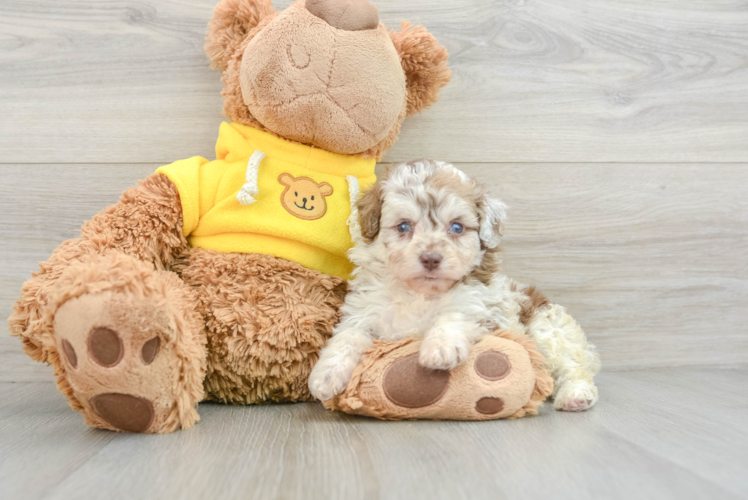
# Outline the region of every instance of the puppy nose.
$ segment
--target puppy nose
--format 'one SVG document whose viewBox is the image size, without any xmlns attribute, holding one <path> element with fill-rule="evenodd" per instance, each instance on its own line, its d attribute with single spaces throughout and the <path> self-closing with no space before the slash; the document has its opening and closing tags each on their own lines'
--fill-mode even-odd
<svg viewBox="0 0 748 500">
<path fill-rule="evenodd" d="M 379 17 L 377 8 L 365 0 L 306 0 L 306 7 L 311 13 L 327 22 L 330 25 L 336 28 L 348 31 L 355 31 L 375 29 L 379 26 Z"/>
<path fill-rule="evenodd" d="M 438 268 L 442 260 L 442 256 L 440 254 L 432 253 L 429 253 L 420 255 L 420 262 L 422 263 L 423 267 L 430 271 L 434 270 L 434 269 Z"/>
</svg>

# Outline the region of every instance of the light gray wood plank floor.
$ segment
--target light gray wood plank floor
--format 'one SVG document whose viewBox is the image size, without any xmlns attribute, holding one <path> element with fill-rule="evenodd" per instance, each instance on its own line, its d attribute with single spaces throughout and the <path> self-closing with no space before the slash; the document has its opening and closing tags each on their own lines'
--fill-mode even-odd
<svg viewBox="0 0 748 500">
<path fill-rule="evenodd" d="M 607 373 L 600 375 L 601 403 L 591 411 L 579 414 L 559 413 L 546 408 L 539 416 L 520 420 L 473 423 L 435 422 L 383 422 L 328 412 L 316 404 L 235 407 L 209 404 L 200 405 L 201 422 L 193 429 L 164 436 L 125 435 L 85 427 L 79 414 L 71 411 L 52 383 L 0 383 L 0 499 L 144 498 L 341 499 L 472 499 L 537 498 L 576 499 L 627 498 L 650 499 L 719 499 L 748 498 L 748 400 L 744 389 L 748 384 L 748 366 L 740 369 L 683 368 Z"/>
</svg>

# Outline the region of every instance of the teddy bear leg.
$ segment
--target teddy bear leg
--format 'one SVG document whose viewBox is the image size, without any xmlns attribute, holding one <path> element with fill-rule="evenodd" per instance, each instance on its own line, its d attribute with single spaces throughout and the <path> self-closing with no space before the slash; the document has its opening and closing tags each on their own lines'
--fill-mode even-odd
<svg viewBox="0 0 748 500">
<path fill-rule="evenodd" d="M 472 347 L 466 361 L 450 371 L 425 369 L 419 362 L 420 340 L 407 339 L 396 343 L 376 340 L 373 348 L 368 350 L 356 369 L 346 389 L 341 395 L 324 402 L 327 408 L 385 419 L 426 419 L 485 420 L 503 418 L 515 418 L 537 413 L 537 409 L 551 392 L 553 383 L 545 368 L 544 360 L 527 337 L 508 331 L 501 331 L 483 338 Z"/>
<path fill-rule="evenodd" d="M 268 402 L 310 401 L 308 378 L 322 348 L 332 334 L 333 326 L 338 322 L 347 284 L 342 279 L 321 273 L 280 258 L 255 254 L 225 254 L 193 247 L 175 269 L 190 286 L 199 293 L 199 310 L 205 319 L 208 348 L 208 366 L 204 385 L 207 399 L 228 404 L 250 404 Z"/>
<path fill-rule="evenodd" d="M 48 340 L 55 345 L 47 346 L 55 355 L 53 360 L 60 390 L 67 396 L 72 407 L 83 414 L 88 425 L 117 431 L 151 433 L 168 433 L 180 428 L 190 428 L 199 418 L 195 407 L 202 398 L 205 363 L 203 320 L 196 311 L 196 300 L 190 288 L 174 273 L 155 270 L 151 265 L 117 252 L 111 252 L 82 263 L 73 264 L 60 278 L 56 285 L 53 309 L 49 313 L 53 333 Z"/>
</svg>

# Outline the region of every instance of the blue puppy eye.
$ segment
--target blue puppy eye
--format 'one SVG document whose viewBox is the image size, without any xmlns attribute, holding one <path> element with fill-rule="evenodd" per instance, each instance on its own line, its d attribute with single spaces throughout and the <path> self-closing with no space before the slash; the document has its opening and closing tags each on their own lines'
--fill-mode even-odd
<svg viewBox="0 0 748 500">
<path fill-rule="evenodd" d="M 459 234 L 463 232 L 463 225 L 459 223 L 455 222 L 454 221 L 451 225 L 450 230 L 452 233 Z"/>
<path fill-rule="evenodd" d="M 411 226 L 409 222 L 401 222 L 397 227 L 398 232 L 401 233 L 406 233 L 410 232 L 411 228 Z"/>
</svg>

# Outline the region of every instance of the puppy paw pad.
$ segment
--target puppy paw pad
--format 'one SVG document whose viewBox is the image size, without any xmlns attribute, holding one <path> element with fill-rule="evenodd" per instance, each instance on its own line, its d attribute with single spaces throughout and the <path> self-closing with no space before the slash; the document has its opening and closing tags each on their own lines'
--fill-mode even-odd
<svg viewBox="0 0 748 500">
<path fill-rule="evenodd" d="M 476 402 L 475 408 L 479 413 L 489 415 L 498 413 L 502 411 L 504 407 L 504 403 L 502 399 L 494 397 L 483 397 Z"/>
<path fill-rule="evenodd" d="M 449 371 L 443 370 L 432 370 L 419 365 L 417 352 L 392 363 L 385 371 L 382 381 L 382 385 L 385 395 L 392 403 L 405 408 L 420 408 L 434 404 L 442 398 L 446 391 L 448 386 L 450 375 Z"/>
<path fill-rule="evenodd" d="M 562 411 L 577 412 L 585 411 L 590 408 L 593 404 L 594 400 L 590 399 L 569 399 L 564 401 L 556 408 Z"/>
<path fill-rule="evenodd" d="M 562 411 L 578 412 L 587 410 L 593 406 L 597 400 L 597 390 L 594 385 L 586 381 L 575 380 L 567 382 L 560 387 L 555 397 L 555 409 Z"/>
<path fill-rule="evenodd" d="M 160 338 L 157 336 L 145 342 L 141 350 L 141 354 L 143 361 L 145 365 L 150 365 L 154 360 L 158 353 L 160 349 Z"/>
<path fill-rule="evenodd" d="M 490 381 L 497 381 L 506 377 L 511 372 L 511 364 L 508 357 L 503 353 L 495 351 L 486 351 L 477 356 L 474 363 L 474 369 L 479 376 L 484 379 Z"/>
<path fill-rule="evenodd" d="M 62 345 L 63 351 L 68 362 L 73 369 L 77 368 L 77 362 L 78 364 L 77 355 L 74 348 L 70 342 L 64 339 L 63 338 Z"/>
<path fill-rule="evenodd" d="M 103 367 L 109 368 L 117 365 L 122 359 L 124 355 L 124 348 L 122 340 L 117 332 L 109 328 L 103 327 L 99 327 L 93 329 L 89 335 L 88 342 L 88 348 L 92 359 Z"/>
<path fill-rule="evenodd" d="M 125 394 L 113 393 L 105 393 L 93 397 L 90 401 L 91 406 L 96 414 L 114 428 L 127 432 L 142 433 L 148 430 L 154 419 L 154 411 L 152 403 L 145 399 Z"/>
</svg>

